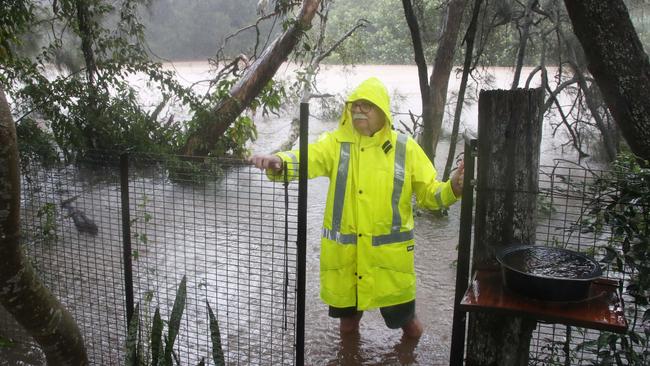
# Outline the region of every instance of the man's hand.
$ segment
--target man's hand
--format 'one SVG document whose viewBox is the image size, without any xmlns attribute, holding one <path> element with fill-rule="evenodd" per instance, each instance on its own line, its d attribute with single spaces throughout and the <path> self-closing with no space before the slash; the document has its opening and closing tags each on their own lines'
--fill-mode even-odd
<svg viewBox="0 0 650 366">
<path fill-rule="evenodd" d="M 276 174 L 282 171 L 283 163 L 280 157 L 275 155 L 261 154 L 256 154 L 247 159 L 248 161 L 258 168 L 263 169 L 270 170 Z"/>
<path fill-rule="evenodd" d="M 463 189 L 464 171 L 464 158 L 460 163 L 457 168 L 452 175 L 451 180 L 451 184 L 453 192 L 456 197 L 461 197 Z"/>
</svg>

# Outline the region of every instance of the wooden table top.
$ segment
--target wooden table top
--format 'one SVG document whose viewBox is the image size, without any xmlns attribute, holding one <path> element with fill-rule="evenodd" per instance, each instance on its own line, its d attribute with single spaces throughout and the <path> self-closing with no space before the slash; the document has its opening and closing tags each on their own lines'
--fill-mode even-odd
<svg viewBox="0 0 650 366">
<path fill-rule="evenodd" d="M 532 299 L 513 292 L 503 286 L 500 270 L 480 270 L 475 273 L 472 282 L 461 300 L 460 309 L 466 312 L 472 312 L 481 311 L 529 317 L 542 321 L 621 333 L 626 332 L 628 326 L 624 314 L 622 302 L 617 292 L 618 285 L 616 281 L 605 279 L 595 280 L 590 287 L 589 296 L 585 300 L 573 302 L 555 302 Z"/>
</svg>

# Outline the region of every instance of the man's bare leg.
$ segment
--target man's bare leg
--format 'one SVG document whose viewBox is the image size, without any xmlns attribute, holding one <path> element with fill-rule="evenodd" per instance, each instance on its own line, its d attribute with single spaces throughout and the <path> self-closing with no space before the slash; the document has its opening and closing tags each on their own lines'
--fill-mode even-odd
<svg viewBox="0 0 650 366">
<path fill-rule="evenodd" d="M 415 317 L 405 324 L 402 328 L 405 337 L 407 337 L 413 339 L 419 339 L 423 332 L 423 326 L 422 324 L 417 317 Z"/>
<path fill-rule="evenodd" d="M 360 320 L 363 314 L 364 313 L 360 312 L 352 316 L 346 317 L 340 317 L 340 332 L 343 334 L 347 334 L 351 333 L 358 332 L 359 328 Z"/>
</svg>

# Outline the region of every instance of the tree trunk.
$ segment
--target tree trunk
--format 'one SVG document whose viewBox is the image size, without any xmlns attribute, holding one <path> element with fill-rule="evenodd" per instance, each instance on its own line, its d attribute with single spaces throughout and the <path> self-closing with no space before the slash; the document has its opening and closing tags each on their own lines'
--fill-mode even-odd
<svg viewBox="0 0 650 366">
<path fill-rule="evenodd" d="M 443 175 L 442 181 L 447 181 L 450 177 L 452 166 L 455 156 L 455 152 L 458 136 L 460 122 L 466 89 L 472 61 L 473 55 L 474 42 L 477 28 L 478 16 L 480 11 L 482 0 L 476 0 L 475 2 L 471 20 L 464 41 L 466 43 L 465 60 L 464 58 L 463 72 L 459 89 L 457 102 L 454 115 L 454 119 L 448 155 Z"/>
<path fill-rule="evenodd" d="M 526 6 L 524 13 L 522 29 L 520 31 L 520 39 L 516 61 L 515 71 L 511 87 L 512 91 L 518 87 L 522 68 L 524 62 L 524 58 L 526 51 L 527 44 L 530 37 L 530 27 L 532 23 L 533 17 L 533 11 L 532 9 L 537 1 L 538 0 L 529 0 Z"/>
<path fill-rule="evenodd" d="M 603 1 L 599 0 L 564 0 L 576 35 L 583 47 L 588 63 L 588 69 L 594 77 L 601 91 L 611 113 L 633 153 L 645 160 L 650 160 L 650 63 L 631 21 L 626 6 L 622 0 Z"/>
<path fill-rule="evenodd" d="M 88 0 L 78 0 L 76 3 L 76 13 L 79 31 L 79 35 L 81 39 L 81 47 L 86 67 L 86 72 L 88 79 L 88 81 L 92 88 L 95 83 L 95 75 L 97 70 L 94 52 L 93 49 L 94 28 L 92 23 Z"/>
<path fill-rule="evenodd" d="M 442 123 L 444 117 L 449 79 L 452 71 L 455 52 L 466 0 L 451 0 L 448 5 L 446 19 L 443 32 L 436 53 L 432 73 L 429 84 L 430 90 L 429 102 L 431 105 L 431 125 L 424 123 L 422 142 L 422 146 L 432 162 L 435 162 L 435 155 L 438 142 L 441 135 Z M 427 120 L 423 118 L 423 122 Z"/>
<path fill-rule="evenodd" d="M 432 125 L 432 106 L 430 102 L 430 88 L 428 82 L 428 72 L 426 60 L 424 53 L 420 29 L 415 12 L 414 12 L 411 0 L 402 0 L 404 12 L 411 36 L 413 46 L 415 62 L 417 67 L 422 109 L 422 123 L 425 130 Z M 423 143 L 421 144 L 428 157 L 432 160 L 434 155 L 426 146 L 431 146 L 430 140 L 427 144 Z M 422 137 L 424 140 L 424 132 Z"/>
<path fill-rule="evenodd" d="M 281 65 L 287 58 L 299 40 L 310 27 L 313 18 L 320 4 L 320 0 L 303 0 L 302 8 L 297 18 L 263 53 L 230 90 L 230 96 L 214 108 L 203 123 L 188 139 L 182 150 L 183 154 L 191 156 L 203 156 L 208 154 L 214 147 L 217 141 L 234 121 L 261 91 L 264 86 L 271 80 Z"/>
<path fill-rule="evenodd" d="M 479 99 L 477 188 L 473 269 L 496 268 L 495 254 L 500 248 L 516 244 L 533 244 L 535 240 L 536 193 L 538 189 L 538 177 L 539 157 L 542 133 L 542 119 L 540 113 L 544 95 L 542 89 L 507 90 L 481 91 Z M 535 325 L 535 320 L 511 316 L 482 313 L 471 313 L 469 318 L 467 356 L 467 365 L 489 365 L 510 366 L 527 365 L 530 341 Z"/>
<path fill-rule="evenodd" d="M 19 161 L 15 128 L 4 92 L 0 87 L 0 301 L 3 306 L 40 345 L 46 357 L 48 365 L 87 365 L 88 361 L 82 336 L 72 317 L 37 277 L 35 272 L 24 255 L 19 243 L 20 199 Z"/>
</svg>

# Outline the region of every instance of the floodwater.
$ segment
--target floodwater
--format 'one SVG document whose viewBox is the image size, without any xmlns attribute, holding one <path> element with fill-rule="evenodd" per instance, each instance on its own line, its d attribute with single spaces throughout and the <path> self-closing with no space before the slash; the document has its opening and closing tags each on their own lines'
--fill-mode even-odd
<svg viewBox="0 0 650 366">
<path fill-rule="evenodd" d="M 457 252 L 460 204 L 453 206 L 446 217 L 438 217 L 426 212 L 417 212 L 415 223 L 417 289 L 416 312 L 424 326 L 424 334 L 418 342 L 403 340 L 401 331 L 387 329 L 378 311 L 369 311 L 364 314 L 359 335 L 341 339 L 338 330 L 338 321 L 327 316 L 327 307 L 319 298 L 319 243 L 328 179 L 318 178 L 309 182 L 307 229 L 307 274 L 305 332 L 305 364 L 310 365 L 394 365 L 401 364 L 448 365 L 450 345 Z M 318 92 L 337 95 L 339 105 L 346 94 L 367 77 L 377 76 L 385 83 L 393 98 L 393 111 L 398 128 L 401 121 L 409 125 L 408 110 L 419 113 L 420 105 L 417 71 L 414 66 L 359 66 L 355 67 L 325 66 L 317 78 Z M 142 269 L 144 276 L 157 276 L 154 272 L 162 269 L 197 268 L 197 277 L 206 278 L 207 282 L 187 284 L 196 288 L 210 288 L 210 279 L 237 277 L 237 288 L 269 278 L 271 294 L 262 293 L 262 287 L 257 284 L 261 299 L 255 299 L 254 290 L 232 291 L 227 288 L 220 298 L 242 302 L 238 296 L 252 296 L 252 302 L 263 302 L 266 297 L 276 298 L 282 290 L 282 273 L 277 277 L 236 267 L 232 262 L 220 263 L 214 258 L 203 258 L 178 246 L 148 253 L 145 247 L 140 254 L 142 263 L 149 256 L 149 266 Z M 169 206 L 149 208 L 159 223 L 147 228 L 150 241 L 169 239 L 179 241 L 197 237 L 206 242 L 221 238 L 231 239 L 242 226 L 227 226 L 225 231 L 205 229 L 216 222 L 210 217 L 226 207 L 213 206 L 196 209 L 191 206 L 196 200 L 203 202 L 196 192 L 184 192 L 185 188 L 176 187 L 163 191 L 160 202 L 171 202 Z M 290 130 L 290 121 L 298 111 L 287 107 L 276 116 L 253 115 L 258 129 L 258 139 L 249 146 L 256 153 L 271 152 L 284 141 Z M 244 316 L 243 320 L 232 320 L 233 324 L 224 324 L 229 329 L 239 329 L 242 334 L 228 333 L 225 343 L 245 347 L 238 340 L 253 322 L 258 325 L 265 320 L 239 313 L 222 315 L 228 319 Z M 336 128 L 337 122 L 321 117 L 319 103 L 316 99 L 312 104 L 312 116 L 309 127 L 309 138 L 312 142 L 323 132 Z M 187 62 L 174 65 L 184 82 L 190 83 L 208 78 L 207 63 Z M 116 184 L 102 184 L 89 190 L 85 187 L 68 187 L 71 196 L 78 189 L 96 197 L 113 197 L 110 202 L 118 202 Z M 109 340 L 101 339 L 101 332 L 114 324 L 89 324 L 86 336 L 88 343 L 123 343 L 123 337 L 115 336 Z M 550 138 L 551 128 L 545 125 L 545 138 L 542 150 L 542 164 L 551 164 L 561 144 Z M 492 69 L 496 81 L 480 85 L 471 93 L 477 100 L 477 92 L 481 87 L 508 88 L 512 72 L 508 69 Z M 278 207 L 260 208 L 265 202 L 253 203 L 260 215 L 253 218 L 235 217 L 239 224 L 264 226 L 266 216 Z M 477 103 L 472 103 L 464 109 L 461 129 L 476 131 Z M 254 186 L 237 188 L 235 202 L 238 211 L 251 204 L 251 196 L 243 193 Z M 255 343 L 248 337 L 248 344 L 260 348 L 266 340 L 284 335 L 271 333 L 276 324 L 270 324 L 269 333 L 255 334 Z M 448 141 L 445 137 L 439 146 L 435 164 L 441 176 L 447 153 Z M 168 297 L 160 300 L 170 306 L 179 274 L 169 272 L 165 275 L 174 278 Z M 259 241 L 251 235 L 245 253 L 235 254 L 247 256 L 259 249 Z M 98 295 L 86 282 L 87 295 L 77 300 L 80 308 L 87 306 L 84 302 Z M 192 212 L 195 220 L 187 223 L 173 214 L 181 210 Z M 112 203 L 96 208 L 95 215 L 104 215 L 101 211 L 119 211 L 119 207 Z M 258 261 L 274 267 L 283 256 L 269 258 L 259 255 Z M 119 220 L 108 224 L 116 229 L 105 240 L 119 238 Z M 204 315 L 205 310 L 197 306 L 188 310 L 188 316 Z M 142 97 L 153 105 L 156 97 L 147 93 L 143 85 Z M 96 259 L 92 265 L 119 267 L 120 263 L 104 263 Z M 150 289 L 136 282 L 136 293 L 141 295 Z M 258 359 L 240 360 L 239 364 L 268 362 Z M 179 121 L 183 119 L 183 110 L 171 110 Z M 219 188 L 210 187 L 205 191 L 219 197 Z M 458 86 L 460 76 L 449 83 L 453 92 Z M 83 207 L 93 213 L 93 202 L 91 198 Z M 120 297 L 107 290 L 101 297 Z M 116 320 L 120 318 L 119 310 L 110 309 Z M 84 248 L 80 246 L 76 254 L 85 258 Z M 290 358 L 283 357 L 274 364 L 290 362 Z M 200 352 L 207 353 L 207 344 L 200 344 Z M 71 290 L 68 301 L 76 300 L 75 292 Z M 290 66 L 280 70 L 280 74 L 289 74 Z M 96 361 L 100 364 L 119 364 L 113 361 Z M 246 349 L 233 351 L 238 355 L 247 353 Z M 164 224 L 175 225 L 176 229 L 165 229 Z M 140 204 L 137 193 L 132 206 Z M 196 350 L 189 346 L 182 346 L 189 352 Z M 121 333 L 121 327 L 116 327 L 114 334 Z M 462 151 L 462 144 L 458 144 L 456 152 Z M 119 279 L 114 279 L 115 287 L 119 287 Z M 148 197 L 150 201 L 157 202 L 156 197 Z M 450 131 L 448 120 L 444 127 Z M 189 324 L 190 327 L 205 324 Z M 79 289 L 71 283 L 70 288 Z"/>
<path fill-rule="evenodd" d="M 319 298 L 318 267 L 320 228 L 327 190 L 328 180 L 319 178 L 309 182 L 309 195 L 307 269 L 306 318 L 306 344 L 305 357 L 307 365 L 395 365 L 399 364 L 446 365 L 449 361 L 455 280 L 459 223 L 460 203 L 450 208 L 448 216 L 438 217 L 422 212 L 415 219 L 417 288 L 416 313 L 424 325 L 424 333 L 419 342 L 403 340 L 401 330 L 391 330 L 386 327 L 378 311 L 370 311 L 363 316 L 359 335 L 341 339 L 338 330 L 338 320 L 327 317 L 327 307 Z M 391 94 L 396 129 L 400 127 L 400 121 L 409 125 L 410 119 L 406 113 L 411 110 L 419 114 L 420 102 L 417 69 L 413 66 L 360 66 L 354 67 L 326 66 L 320 72 L 317 84 L 320 92 L 334 94 L 342 98 L 367 77 L 375 76 L 382 80 Z M 277 136 L 283 136 L 289 129 L 287 118 L 259 120 L 260 139 L 252 146 L 255 152 L 268 152 L 279 145 Z M 478 92 L 482 88 L 509 88 L 513 71 L 506 68 L 488 70 L 494 77 L 486 77 L 482 84 L 473 89 L 467 99 L 478 100 Z M 554 158 L 562 154 L 560 143 L 551 138 L 552 130 L 549 124 L 545 124 L 541 159 L 541 164 L 552 164 Z M 312 142 L 321 133 L 336 127 L 337 122 L 318 119 L 318 102 L 312 102 L 316 110 L 310 121 L 309 135 Z M 475 133 L 478 110 L 477 102 L 464 107 L 460 131 L 469 130 Z M 444 166 L 450 140 L 445 136 L 439 145 L 435 163 L 440 178 Z M 459 75 L 450 81 L 450 91 L 456 92 L 461 79 Z M 447 136 L 451 128 L 450 117 L 447 117 L 444 126 Z M 462 142 L 456 147 L 456 155 L 463 150 Z M 570 152 L 565 152 L 564 157 L 570 158 Z M 535 86 L 535 78 L 530 85 Z"/>
<path fill-rule="evenodd" d="M 329 181 L 325 177 L 310 180 L 308 191 L 306 301 L 305 334 L 305 365 L 388 365 L 407 364 L 440 365 L 448 364 L 454 299 L 456 247 L 458 238 L 460 204 L 456 205 L 449 210 L 449 216 L 435 217 L 429 213 L 419 212 L 415 224 L 417 288 L 416 311 L 424 326 L 424 333 L 418 342 L 402 340 L 402 330 L 391 330 L 386 327 L 378 310 L 366 312 L 362 318 L 359 336 L 341 338 L 338 329 L 338 320 L 329 317 L 327 313 L 328 307 L 319 298 L 319 265 L 320 239 L 324 207 Z M 336 95 L 334 104 L 339 104 L 347 93 L 367 77 L 377 76 L 385 83 L 394 100 L 393 111 L 397 116 L 396 120 L 408 121 L 408 116 L 400 114 L 419 109 L 419 93 L 416 68 L 409 66 L 364 66 L 348 68 L 327 66 L 323 68 L 316 82 L 320 93 Z M 251 151 L 258 153 L 268 153 L 277 148 L 289 133 L 291 118 L 297 114 L 295 109 L 281 111 L 279 116 L 255 117 L 259 139 L 252 144 Z M 312 142 L 323 132 L 336 128 L 337 121 L 320 118 L 319 100 L 311 102 L 312 115 L 309 126 L 309 138 Z M 177 71 L 186 76 L 189 83 L 206 77 L 195 72 L 201 69 L 200 64 L 176 64 Z M 448 143 L 442 142 L 436 165 L 440 171 L 444 165 Z M 458 145 L 458 151 L 462 150 L 462 145 Z"/>
</svg>

